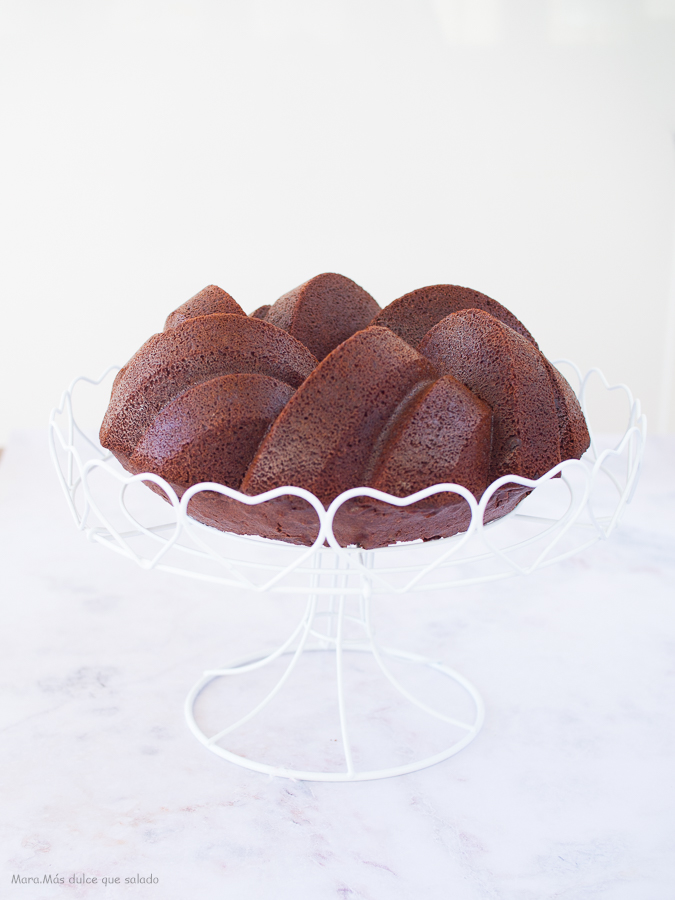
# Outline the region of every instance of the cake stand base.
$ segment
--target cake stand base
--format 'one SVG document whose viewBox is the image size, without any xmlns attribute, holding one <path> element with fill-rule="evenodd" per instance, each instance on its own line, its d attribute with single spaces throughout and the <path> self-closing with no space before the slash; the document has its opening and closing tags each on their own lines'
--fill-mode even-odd
<svg viewBox="0 0 675 900">
<path fill-rule="evenodd" d="M 302 621 L 291 636 L 275 653 L 242 659 L 219 669 L 206 671 L 186 697 L 185 714 L 190 730 L 211 752 L 241 766 L 273 776 L 310 781 L 360 781 L 380 779 L 413 772 L 435 764 L 459 752 L 477 736 L 484 719 L 484 704 L 476 688 L 464 677 L 441 662 L 401 650 L 382 647 L 373 640 L 365 597 L 361 604 L 361 614 L 345 616 L 343 601 L 324 611 L 318 611 L 315 598 L 309 604 Z M 297 723 L 288 726 L 288 712 L 268 730 L 275 735 L 273 755 L 284 760 L 274 765 L 222 747 L 220 742 L 266 710 L 274 715 L 275 697 L 296 687 L 305 693 L 320 683 L 323 699 L 315 715 L 305 714 L 301 724 L 307 733 L 295 746 L 285 748 L 283 739 L 284 723 L 291 733 L 297 733 Z M 211 720 L 219 720 L 224 708 L 232 709 L 232 701 L 241 697 L 240 676 L 267 668 L 278 670 L 262 691 L 258 683 L 253 691 L 263 696 L 253 707 L 224 727 L 210 732 L 197 721 L 206 717 L 195 710 L 200 698 L 208 703 L 210 693 Z M 325 697 L 329 675 L 335 678 L 335 723 L 327 733 L 340 735 L 327 739 L 318 750 L 325 768 L 317 771 L 295 767 L 288 761 L 316 739 L 329 711 Z M 409 758 L 409 746 L 419 745 L 420 731 L 430 730 L 433 744 L 443 748 L 426 756 L 383 768 L 363 767 L 358 748 L 376 745 L 383 758 L 394 752 Z M 367 640 L 346 640 L 342 634 L 345 618 L 364 627 L 369 634 Z M 409 677 L 422 667 L 427 671 L 412 691 L 401 683 L 400 674 L 392 672 L 392 662 Z M 329 629 L 337 619 L 337 634 L 317 632 L 315 624 L 318 617 L 327 617 Z M 436 708 L 441 697 L 455 714 Z M 389 685 L 389 698 L 383 702 L 384 678 Z M 419 700 L 420 682 L 430 701 Z M 353 654 L 361 654 L 361 664 L 355 666 Z M 253 744 L 265 744 L 265 731 Z M 288 695 L 278 708 L 288 710 Z M 306 709 L 306 696 L 295 706 Z M 336 766 L 341 744 L 342 767 Z M 363 705 L 372 697 L 372 708 Z M 380 730 L 374 741 L 373 729 Z"/>
</svg>

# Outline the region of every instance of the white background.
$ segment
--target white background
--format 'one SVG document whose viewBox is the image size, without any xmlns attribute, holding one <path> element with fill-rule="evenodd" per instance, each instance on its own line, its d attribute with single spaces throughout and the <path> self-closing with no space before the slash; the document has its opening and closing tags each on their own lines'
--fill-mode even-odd
<svg viewBox="0 0 675 900">
<path fill-rule="evenodd" d="M 166 314 L 208 283 L 218 283 L 250 311 L 321 271 L 339 271 L 363 285 L 383 305 L 420 285 L 447 282 L 471 286 L 499 300 L 524 321 L 549 357 L 569 356 L 583 367 L 599 364 L 612 381 L 625 381 L 641 397 L 653 428 L 675 430 L 675 304 L 673 270 L 675 223 L 675 6 L 673 0 L 174 0 L 6 0 L 0 4 L 2 211 L 0 444 L 14 428 L 41 425 L 73 376 L 125 361 L 151 333 L 161 329 Z"/>
</svg>

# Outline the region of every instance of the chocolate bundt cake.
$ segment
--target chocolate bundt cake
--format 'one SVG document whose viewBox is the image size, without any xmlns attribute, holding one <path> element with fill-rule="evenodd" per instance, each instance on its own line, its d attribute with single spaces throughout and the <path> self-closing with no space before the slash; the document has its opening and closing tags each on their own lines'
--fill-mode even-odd
<svg viewBox="0 0 675 900">
<path fill-rule="evenodd" d="M 131 473 L 154 472 L 169 482 L 180 497 L 193 484 L 216 481 L 252 497 L 277 487 L 296 486 L 312 492 L 325 506 L 349 488 L 367 486 L 404 498 L 432 484 L 459 483 L 478 500 L 491 482 L 507 474 L 536 479 L 564 459 L 581 457 L 590 441 L 578 400 L 562 375 L 543 357 L 530 333 L 506 308 L 479 292 L 452 285 L 437 285 L 412 291 L 381 310 L 373 298 L 353 281 L 336 274 L 322 274 L 247 316 L 234 299 L 219 287 L 209 286 L 169 315 L 163 332 L 150 338 L 118 374 L 100 433 L 101 441 Z M 351 498 L 339 508 L 332 527 L 340 544 L 374 548 L 400 541 L 428 540 L 465 531 L 470 522 L 470 506 L 459 494 L 444 491 L 404 508 L 366 497 Z M 311 545 L 319 533 L 316 513 L 307 501 L 290 495 L 251 507 L 213 491 L 202 491 L 190 500 L 189 515 L 222 530 Z M 491 497 L 484 518 L 488 522 L 510 512 L 530 491 L 508 483 Z"/>
</svg>

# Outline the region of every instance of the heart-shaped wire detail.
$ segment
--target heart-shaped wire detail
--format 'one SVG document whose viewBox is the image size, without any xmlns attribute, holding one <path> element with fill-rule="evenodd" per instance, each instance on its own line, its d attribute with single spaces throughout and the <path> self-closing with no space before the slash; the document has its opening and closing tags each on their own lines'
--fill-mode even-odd
<svg viewBox="0 0 675 900">
<path fill-rule="evenodd" d="M 78 528 L 99 543 L 126 556 L 144 568 L 158 568 L 199 578 L 203 576 L 196 569 L 200 560 L 215 561 L 226 572 L 209 580 L 255 592 L 312 592 L 323 575 L 333 576 L 334 592 L 360 590 L 346 587 L 346 577 L 356 575 L 364 590 L 397 594 L 428 588 L 428 576 L 442 568 L 493 559 L 505 566 L 502 573 L 471 577 L 470 582 L 529 573 L 540 567 L 570 556 L 599 539 L 606 539 L 614 529 L 637 484 L 646 433 L 646 419 L 626 384 L 611 385 L 597 367 L 583 374 L 566 359 L 555 364 L 571 366 L 576 376 L 581 406 L 588 419 L 587 398 L 594 379 L 608 392 L 624 391 L 629 408 L 628 425 L 616 446 L 600 452 L 590 421 L 591 447 L 582 460 L 565 460 L 536 480 L 507 474 L 492 484 L 478 502 L 466 488 L 453 484 L 436 484 L 403 499 L 365 486 L 344 491 L 326 509 L 317 497 L 305 489 L 287 485 L 254 497 L 210 481 L 192 486 L 179 498 L 169 483 L 153 473 L 130 475 L 78 425 L 73 408 L 73 392 L 80 383 L 96 387 L 117 367 L 110 367 L 98 378 L 75 378 L 50 417 L 49 446 L 61 485 Z M 262 584 L 251 579 L 245 572 L 258 564 L 242 561 L 236 542 L 226 555 L 217 551 L 203 538 L 205 526 L 193 520 L 187 513 L 189 501 L 202 491 L 214 492 L 250 507 L 286 496 L 298 497 L 313 507 L 319 526 L 316 538 L 310 547 L 272 542 L 285 554 L 284 563 L 273 561 L 258 568 L 271 572 Z M 361 496 L 397 507 L 409 506 L 441 492 L 455 493 L 467 503 L 472 514 L 467 532 L 432 542 L 414 565 L 403 564 L 394 547 L 366 551 L 351 547 L 341 547 L 332 530 L 336 514 L 345 503 Z M 568 494 L 565 509 L 555 520 L 523 515 L 524 519 L 536 519 L 544 528 L 534 537 L 501 547 L 492 538 L 494 528 L 514 516 L 518 519 L 520 506 L 497 522 L 483 524 L 488 502 L 506 484 L 516 484 L 536 491 L 558 475 Z M 172 520 L 159 525 L 146 524 L 128 508 L 128 489 L 137 482 L 151 482 L 164 493 Z M 600 516 L 595 509 L 594 488 L 601 478 L 609 479 L 618 496 L 610 515 Z M 584 526 L 589 537 L 573 549 L 554 555 L 562 539 L 587 511 L 588 521 Z M 116 508 L 106 507 L 106 494 L 99 494 L 93 475 L 101 473 L 118 484 Z M 526 565 L 513 557 L 519 549 L 538 542 L 546 543 Z M 141 555 L 129 543 L 140 535 L 158 545 L 156 553 Z M 190 563 L 181 568 L 164 562 L 171 549 L 180 550 Z M 484 549 L 468 558 L 462 557 L 461 551 L 478 540 Z M 307 585 L 284 584 L 292 574 L 309 576 Z M 111 522 L 113 511 L 130 525 L 130 531 L 122 530 Z M 374 559 L 381 553 L 393 561 L 379 572 Z M 625 461 L 625 476 L 616 476 L 611 467 Z M 268 546 L 264 538 L 252 538 L 261 545 Z M 240 541 L 248 538 L 225 535 Z M 445 587 L 444 582 L 430 587 Z"/>
<path fill-rule="evenodd" d="M 345 491 L 332 501 L 326 512 L 327 526 L 327 539 L 330 546 L 346 563 L 349 568 L 376 583 L 380 583 L 393 593 L 405 593 L 449 559 L 457 554 L 469 540 L 476 529 L 476 514 L 478 506 L 474 496 L 463 486 L 451 483 L 445 483 L 431 486 L 406 497 L 402 498 L 371 488 L 356 488 Z M 441 492 L 453 493 L 463 497 L 471 511 L 471 520 L 468 530 L 456 539 L 445 545 L 444 551 L 409 580 L 397 585 L 393 584 L 364 562 L 362 554 L 355 554 L 351 549 L 341 547 L 334 535 L 332 527 L 337 511 L 348 501 L 357 497 L 366 497 L 384 502 L 397 507 L 406 507 Z"/>
<path fill-rule="evenodd" d="M 238 578 L 242 586 L 259 593 L 270 591 L 283 579 L 299 568 L 313 557 L 317 549 L 322 547 L 327 536 L 326 511 L 321 502 L 315 495 L 305 489 L 293 487 L 280 487 L 256 496 L 245 495 L 236 490 L 214 482 L 207 482 L 195 485 L 186 490 L 181 499 L 179 512 L 182 525 L 190 536 L 191 540 Z M 284 496 L 293 496 L 303 499 L 313 507 L 319 521 L 319 529 L 318 534 L 312 545 L 297 554 L 295 559 L 275 575 L 262 584 L 257 584 L 240 571 L 232 561 L 214 552 L 208 544 L 202 540 L 187 511 L 190 501 L 199 493 L 205 491 L 214 492 L 248 506 L 256 506 Z"/>
</svg>

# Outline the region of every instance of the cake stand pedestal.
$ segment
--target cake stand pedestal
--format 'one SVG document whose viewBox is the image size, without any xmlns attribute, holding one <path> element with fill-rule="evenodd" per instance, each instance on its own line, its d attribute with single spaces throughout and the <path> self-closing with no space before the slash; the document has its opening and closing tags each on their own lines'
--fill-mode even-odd
<svg viewBox="0 0 675 900">
<path fill-rule="evenodd" d="M 476 689 L 458 673 L 437 661 L 411 653 L 380 646 L 375 641 L 370 621 L 370 596 L 365 591 L 356 612 L 348 613 L 343 595 L 336 602 L 330 601 L 322 609 L 317 597 L 310 597 L 301 622 L 287 641 L 272 654 L 237 661 L 226 667 L 205 672 L 186 698 L 185 713 L 188 724 L 193 733 L 208 749 L 222 757 L 245 767 L 269 774 L 301 780 L 326 781 L 345 781 L 370 780 L 408 773 L 434 764 L 458 752 L 474 738 L 480 729 L 484 716 L 483 702 Z M 307 771 L 254 761 L 223 748 L 218 743 L 259 714 L 277 696 L 293 673 L 302 655 L 313 652 L 333 653 L 334 658 L 340 736 L 345 765 L 344 771 Z M 358 771 L 354 762 L 344 680 L 345 656 L 354 652 L 371 654 L 383 678 L 387 680 L 401 697 L 427 715 L 451 726 L 462 735 L 438 752 L 424 758 L 388 768 Z M 195 715 L 195 703 L 202 691 L 216 679 L 229 679 L 268 665 L 282 657 L 291 657 L 282 675 L 258 704 L 240 718 L 208 736 L 199 724 Z M 428 667 L 442 678 L 449 678 L 466 693 L 472 702 L 473 714 L 464 721 L 417 698 L 396 678 L 387 664 L 390 659 L 402 660 L 409 664 Z M 343 634 L 346 620 L 361 627 L 366 635 L 364 640 L 346 640 Z M 328 627 L 320 631 L 322 622 Z"/>
<path fill-rule="evenodd" d="M 452 590 L 463 585 L 491 582 L 554 564 L 610 536 L 635 490 L 646 436 L 646 420 L 626 385 L 609 385 L 597 368 L 583 376 L 570 362 L 556 363 L 571 368 L 592 437 L 591 447 L 582 460 L 566 460 L 536 481 L 508 475 L 492 484 L 478 503 L 461 485 L 435 485 L 404 499 L 367 488 L 347 490 L 326 509 L 314 495 L 297 487 L 280 488 L 253 498 L 213 482 L 194 486 L 179 500 L 169 484 L 154 474 L 130 476 L 78 423 L 74 410 L 82 391 L 93 391 L 105 403 L 112 367 L 100 379 L 76 378 L 50 417 L 50 452 L 77 527 L 90 539 L 144 567 L 222 585 L 227 593 L 307 597 L 300 619 L 277 649 L 206 670 L 186 697 L 185 716 L 192 732 L 210 751 L 234 763 L 270 775 L 313 781 L 352 781 L 378 779 L 419 770 L 452 756 L 473 741 L 483 724 L 484 706 L 478 691 L 464 677 L 440 661 L 386 646 L 377 636 L 371 605 L 375 597 Z M 368 551 L 338 545 L 331 526 L 341 504 L 356 496 L 373 497 L 401 507 L 442 491 L 460 494 L 471 510 L 471 525 L 466 533 L 430 542 L 417 542 Z M 316 512 L 320 530 L 311 548 L 223 533 L 194 521 L 186 513 L 191 497 L 202 491 L 218 492 L 250 506 L 288 494 L 303 498 Z M 626 412 L 622 436 L 602 450 L 594 438 L 588 400 L 594 390 L 604 403 L 610 391 L 624 396 Z M 487 525 L 482 522 L 491 494 L 514 482 L 533 491 L 511 514 Z M 269 717 L 261 734 L 274 745 L 258 758 L 261 736 L 250 738 L 250 728 Z M 317 710 L 308 719 L 302 690 L 311 689 Z M 142 484 L 151 480 L 162 488 L 171 503 L 164 502 Z M 306 760 L 315 751 L 316 768 Z M 301 698 L 289 701 L 294 688 Z"/>
</svg>

